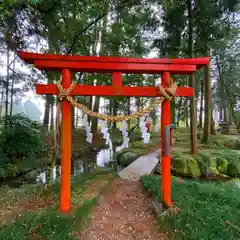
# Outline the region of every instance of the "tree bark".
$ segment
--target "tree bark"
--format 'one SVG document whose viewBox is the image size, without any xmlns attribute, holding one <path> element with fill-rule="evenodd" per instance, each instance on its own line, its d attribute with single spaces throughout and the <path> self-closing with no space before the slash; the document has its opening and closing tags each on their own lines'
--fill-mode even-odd
<svg viewBox="0 0 240 240">
<path fill-rule="evenodd" d="M 196 86 L 195 75 L 193 72 L 193 74 L 189 76 L 189 86 L 191 86 L 194 90 L 194 94 L 190 99 L 190 128 L 191 148 L 191 152 L 194 156 L 197 152 L 197 142 L 196 123 L 197 122 L 196 119 L 197 115 L 196 106 L 195 92 Z M 188 8 L 188 47 L 189 57 L 192 58 L 194 57 L 194 53 L 193 34 L 193 25 L 192 6 L 192 0 L 188 0 L 187 2 Z"/>
<path fill-rule="evenodd" d="M 171 106 L 170 110 L 171 118 L 171 123 L 175 123 L 175 99 L 172 99 L 171 103 L 170 107 Z"/>
<path fill-rule="evenodd" d="M 222 66 L 220 64 L 219 59 L 216 53 L 215 54 L 216 65 L 217 67 L 219 77 L 218 82 L 219 80 L 218 86 L 220 94 L 219 98 L 220 104 L 219 102 L 220 108 L 220 120 L 228 121 L 227 120 L 226 107 L 225 92 L 224 79 Z"/>
<path fill-rule="evenodd" d="M 179 128 L 180 119 L 181 117 L 182 103 L 183 98 L 180 98 L 179 102 L 178 106 L 179 105 L 178 109 L 177 120 L 177 125 Z"/>
<path fill-rule="evenodd" d="M 113 115 L 116 116 L 117 114 L 118 103 L 116 99 L 114 97 L 110 100 L 112 101 L 112 105 Z M 117 123 L 115 122 L 114 121 L 112 126 L 115 130 L 117 127 Z"/>
<path fill-rule="evenodd" d="M 188 99 L 186 96 L 184 106 L 185 106 L 184 110 L 185 120 L 186 127 L 189 127 L 188 118 Z"/>
<path fill-rule="evenodd" d="M 43 124 L 47 129 L 49 125 L 50 112 L 51 98 L 51 97 L 50 95 L 47 95 L 45 99 L 45 106 L 44 113 Z"/>
<path fill-rule="evenodd" d="M 2 89 L 1 94 L 1 100 L 0 105 L 1 103 L 0 108 L 0 122 L 2 120 L 3 108 L 3 102 L 4 98 L 3 100 L 4 96 L 4 89 Z"/>
<path fill-rule="evenodd" d="M 7 49 L 7 74 L 6 78 L 5 93 L 5 118 L 8 116 L 9 110 L 8 112 L 9 103 L 8 99 L 9 95 L 9 72 L 10 56 L 10 50 L 8 46 Z M 5 126 L 7 122 L 8 121 L 5 121 Z"/>
<path fill-rule="evenodd" d="M 51 116 L 50 121 L 50 130 L 52 131 L 54 128 L 54 105 L 53 101 L 50 105 Z"/>
<path fill-rule="evenodd" d="M 105 54 L 104 42 L 104 38 L 106 34 L 108 19 L 108 14 L 106 14 L 104 18 L 103 19 L 102 30 L 101 34 L 102 33 L 100 42 L 100 49 L 99 54 L 100 56 L 104 56 Z M 97 118 L 92 118 L 91 132 L 93 133 L 93 134 L 97 132 L 97 128 L 98 120 Z M 96 95 L 93 108 L 93 111 L 98 112 L 99 110 L 100 101 L 100 97 Z M 107 13 L 109 5 L 108 1 L 106 1 L 105 5 L 105 9 Z M 98 86 L 99 82 L 97 79 L 97 84 Z"/>
<path fill-rule="evenodd" d="M 200 92 L 201 90 L 200 99 L 200 107 L 199 122 L 199 126 L 202 130 L 203 124 L 203 109 L 204 111 L 203 107 L 204 93 L 204 83 L 205 82 L 201 81 L 201 88 Z"/>
<path fill-rule="evenodd" d="M 13 107 L 13 103 L 14 89 L 14 78 L 12 74 L 11 90 L 11 94 L 10 109 L 10 115 L 12 115 Z M 13 61 L 13 73 L 15 70 L 15 63 L 16 61 L 15 54 L 14 52 Z"/>
<path fill-rule="evenodd" d="M 202 143 L 206 143 L 204 144 L 210 143 L 211 139 L 210 133 L 211 129 L 212 112 L 211 95 L 211 85 L 209 75 L 209 66 L 205 66 L 204 73 L 204 93 L 205 91 L 204 98 L 204 126 L 202 139 Z"/>
</svg>

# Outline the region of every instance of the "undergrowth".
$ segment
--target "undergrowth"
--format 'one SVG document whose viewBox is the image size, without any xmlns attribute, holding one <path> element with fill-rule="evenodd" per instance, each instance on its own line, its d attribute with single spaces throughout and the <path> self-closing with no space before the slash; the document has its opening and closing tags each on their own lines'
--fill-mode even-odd
<svg viewBox="0 0 240 240">
<path fill-rule="evenodd" d="M 20 189 L 12 190 L 7 191 L 6 187 L 1 187 L 6 189 L 5 194 L 1 194 L 0 209 L 0 223 L 4 221 L 4 225 L 1 225 L 0 230 L 0 240 L 16 240 L 35 239 L 41 240 L 45 239 L 58 240 L 70 240 L 79 239 L 80 233 L 87 225 L 89 223 L 91 210 L 94 205 L 97 201 L 98 196 L 100 192 L 110 181 L 114 179 L 115 173 L 90 173 L 72 177 L 71 182 L 71 213 L 68 215 L 59 213 L 59 182 L 51 186 L 42 189 L 38 186 L 28 185 L 24 186 Z M 40 203 L 45 202 L 45 206 L 36 207 L 35 210 L 24 208 L 21 207 L 23 202 L 25 206 L 38 204 L 40 199 Z M 5 211 L 11 209 L 11 215 L 4 215 Z M 18 215 L 13 213 L 18 211 Z M 19 208 L 21 208 L 21 212 L 19 212 Z M 4 217 L 7 219 L 2 219 Z"/>
<path fill-rule="evenodd" d="M 74 232 L 79 232 L 87 221 L 92 207 L 96 201 L 96 198 L 94 198 L 89 200 L 77 209 L 74 214 L 70 215 L 60 214 L 58 209 L 49 209 L 39 213 L 26 213 L 23 218 L 17 221 L 13 224 L 0 230 L 0 239 L 9 240 L 35 239 L 67 240 L 71 240 L 78 239 L 74 236 Z"/>
<path fill-rule="evenodd" d="M 176 178 L 173 178 L 172 185 L 172 198 L 178 209 L 179 207 L 179 211 L 176 215 L 168 214 L 158 218 L 158 225 L 161 231 L 165 230 L 171 235 L 172 239 L 195 240 L 233 240 L 240 239 L 240 224 L 239 220 L 240 212 L 240 189 L 231 183 L 211 183 L 199 182 L 188 180 L 180 180 Z M 157 200 L 160 200 L 160 185 L 159 187 L 160 180 L 158 176 L 144 176 L 141 180 L 145 190 L 152 192 L 155 196 Z"/>
</svg>

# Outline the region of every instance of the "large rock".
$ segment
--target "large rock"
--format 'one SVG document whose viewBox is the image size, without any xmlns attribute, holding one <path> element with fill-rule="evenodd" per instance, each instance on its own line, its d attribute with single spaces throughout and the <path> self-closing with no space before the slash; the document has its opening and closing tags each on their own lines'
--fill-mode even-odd
<svg viewBox="0 0 240 240">
<path fill-rule="evenodd" d="M 132 151 L 126 151 L 122 153 L 118 155 L 117 154 L 117 159 L 119 163 L 119 164 L 125 167 L 129 165 L 139 157 L 141 156 L 141 152 L 139 151 L 140 152 L 135 151 L 131 152 Z"/>
<path fill-rule="evenodd" d="M 216 157 L 210 157 L 209 162 L 209 164 L 211 175 L 215 175 L 216 176 L 220 174 L 219 170 L 218 169 L 218 162 Z"/>
<path fill-rule="evenodd" d="M 240 156 L 232 150 L 217 150 L 215 151 L 205 151 L 201 152 L 194 158 L 191 156 L 181 153 L 173 153 L 174 157 L 172 161 L 172 165 L 174 174 L 179 176 L 188 177 L 210 176 L 219 176 L 239 178 L 240 176 Z"/>
<path fill-rule="evenodd" d="M 230 163 L 229 162 L 227 169 L 226 175 L 230 176 L 231 177 L 240 177 L 240 162 L 235 162 L 237 161 Z"/>
<path fill-rule="evenodd" d="M 224 141 L 224 144 L 225 146 L 235 150 L 240 150 L 240 140 L 235 138 L 231 139 L 228 139 Z"/>
<path fill-rule="evenodd" d="M 227 173 L 228 166 L 229 162 L 225 159 L 219 159 L 217 163 L 217 168 L 220 173 L 225 174 Z"/>
<path fill-rule="evenodd" d="M 196 178 L 201 176 L 201 171 L 198 163 L 196 159 L 190 158 L 187 156 L 181 156 L 180 158 L 178 157 L 175 158 L 172 163 L 173 168 L 173 172 L 177 175 L 181 176 L 190 177 Z"/>
<path fill-rule="evenodd" d="M 196 159 L 189 159 L 187 160 L 188 170 L 188 176 L 193 177 L 200 177 L 201 175 L 201 171 L 199 167 L 199 165 Z"/>
</svg>

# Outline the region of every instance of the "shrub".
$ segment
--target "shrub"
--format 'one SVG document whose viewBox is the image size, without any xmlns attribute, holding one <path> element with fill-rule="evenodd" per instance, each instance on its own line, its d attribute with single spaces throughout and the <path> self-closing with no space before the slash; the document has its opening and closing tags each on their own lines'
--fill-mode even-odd
<svg viewBox="0 0 240 240">
<path fill-rule="evenodd" d="M 40 124 L 25 117 L 21 115 L 12 115 L 3 120 L 7 123 L 2 129 L 0 135 L 0 171 L 0 176 L 4 177 L 4 174 L 1 174 L 3 172 L 2 168 L 9 168 L 9 165 L 10 164 L 14 164 L 23 162 L 28 161 L 33 161 L 38 157 L 40 153 L 44 151 L 45 147 L 43 139 L 43 128 Z M 12 166 L 10 169 L 15 169 Z"/>
</svg>

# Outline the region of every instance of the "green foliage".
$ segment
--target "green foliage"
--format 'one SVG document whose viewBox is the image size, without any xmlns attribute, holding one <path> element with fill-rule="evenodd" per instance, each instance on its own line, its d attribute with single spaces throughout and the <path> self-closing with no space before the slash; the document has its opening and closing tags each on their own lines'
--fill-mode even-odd
<svg viewBox="0 0 240 240">
<path fill-rule="evenodd" d="M 172 199 L 180 211 L 176 214 L 165 214 L 159 217 L 158 221 L 159 229 L 163 231 L 164 230 L 171 234 L 172 239 L 195 240 L 223 240 L 227 239 L 232 240 L 239 239 L 239 233 L 240 225 L 239 221 L 240 207 L 240 190 L 234 184 L 226 183 L 225 184 L 219 183 L 205 183 L 183 180 L 179 180 L 172 178 Z M 156 176 L 143 176 L 141 181 L 145 189 L 153 193 L 158 201 L 161 199 L 160 186 L 159 187 L 160 179 Z"/>
<path fill-rule="evenodd" d="M 17 165 L 19 163 L 36 161 L 37 158 L 43 153 L 45 149 L 45 145 L 43 139 L 43 134 L 44 132 L 42 126 L 38 123 L 31 120 L 21 115 L 13 115 L 7 117 L 4 121 L 7 125 L 1 129 L 0 136 L 0 177 L 5 177 L 4 170 L 14 173 L 18 173 Z"/>
</svg>

